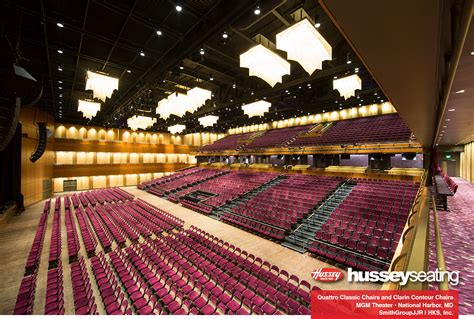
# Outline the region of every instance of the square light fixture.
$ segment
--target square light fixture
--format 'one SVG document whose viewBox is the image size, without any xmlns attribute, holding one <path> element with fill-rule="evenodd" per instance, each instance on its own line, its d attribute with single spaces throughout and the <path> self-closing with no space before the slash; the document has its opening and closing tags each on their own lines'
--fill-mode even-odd
<svg viewBox="0 0 474 319">
<path fill-rule="evenodd" d="M 266 101 L 260 100 L 255 102 L 248 104 L 242 106 L 242 111 L 243 109 L 244 113 L 250 117 L 257 116 L 263 116 L 269 109 L 271 105 L 271 103 Z"/>
<path fill-rule="evenodd" d="M 186 126 L 184 125 L 179 124 L 172 126 L 168 127 L 168 131 L 172 134 L 176 134 L 181 132 L 185 130 L 186 128 Z"/>
<path fill-rule="evenodd" d="M 207 115 L 209 116 L 202 117 L 198 119 L 199 123 L 204 127 L 207 127 L 212 126 L 217 123 L 217 122 L 219 118 L 218 116 L 211 115 Z"/>
<path fill-rule="evenodd" d="M 143 130 L 154 125 L 155 124 L 157 120 L 153 118 L 142 116 L 136 115 L 127 119 L 127 124 L 132 130 L 143 129 Z"/>
<path fill-rule="evenodd" d="M 253 47 L 244 53 L 240 55 L 240 67 L 249 68 L 249 76 L 257 76 L 265 81 L 273 87 L 277 83 L 282 81 L 282 77 L 287 74 L 290 74 L 290 64 L 284 59 L 264 46 L 260 44 Z"/>
<path fill-rule="evenodd" d="M 276 35 L 276 48 L 287 52 L 287 59 L 297 61 L 310 75 L 317 69 L 322 69 L 322 62 L 325 60 L 332 60 L 332 47 L 310 22 L 308 19 L 304 19 L 284 30 Z"/>
<path fill-rule="evenodd" d="M 87 71 L 86 84 L 86 90 L 93 90 L 93 94 L 94 98 L 98 98 L 104 102 L 106 101 L 106 97 L 110 98 L 114 90 L 118 90 L 119 79 L 102 74 L 90 71 Z"/>
<path fill-rule="evenodd" d="M 355 90 L 359 90 L 362 88 L 362 84 L 361 79 L 357 74 L 354 74 L 349 76 L 341 78 L 335 79 L 333 81 L 333 87 L 334 89 L 339 91 L 340 95 L 347 99 L 350 97 L 355 95 Z"/>
<path fill-rule="evenodd" d="M 78 100 L 78 112 L 82 112 L 84 117 L 89 119 L 93 119 L 91 118 L 95 116 L 99 110 L 100 112 L 101 104 L 96 102 L 84 100 Z"/>
</svg>

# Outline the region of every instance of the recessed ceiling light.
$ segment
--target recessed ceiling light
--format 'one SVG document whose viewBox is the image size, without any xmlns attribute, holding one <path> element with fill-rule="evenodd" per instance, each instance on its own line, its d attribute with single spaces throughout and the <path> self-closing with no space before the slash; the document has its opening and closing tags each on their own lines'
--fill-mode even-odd
<svg viewBox="0 0 474 319">
<path fill-rule="evenodd" d="M 58 27 L 63 28 L 64 26 L 62 23 L 58 22 L 57 25 Z"/>
<path fill-rule="evenodd" d="M 228 37 L 228 35 L 225 31 L 222 35 L 222 38 L 227 39 Z"/>
<path fill-rule="evenodd" d="M 62 101 L 59 101 L 59 104 L 62 104 Z"/>
<path fill-rule="evenodd" d="M 131 70 L 127 69 L 126 73 L 127 71 L 127 73 L 131 73 Z"/>
<path fill-rule="evenodd" d="M 178 5 L 177 4 L 175 8 L 177 12 L 181 12 L 182 10 L 182 6 Z"/>
<path fill-rule="evenodd" d="M 472 51 L 471 50 L 470 55 L 474 56 L 474 51 Z"/>
<path fill-rule="evenodd" d="M 450 119 L 446 119 L 446 121 L 450 121 Z"/>
<path fill-rule="evenodd" d="M 56 51 L 60 54 L 63 54 L 63 51 L 59 49 Z"/>
<path fill-rule="evenodd" d="M 63 71 L 62 67 L 58 66 L 58 71 Z"/>
<path fill-rule="evenodd" d="M 58 83 L 62 84 L 63 82 L 60 80 L 58 80 Z"/>
<path fill-rule="evenodd" d="M 459 90 L 454 93 L 459 94 L 466 92 L 465 91 L 464 89 L 463 89 L 461 90 Z"/>
<path fill-rule="evenodd" d="M 61 90 L 63 88 L 60 86 L 57 88 Z"/>
<path fill-rule="evenodd" d="M 210 80 L 211 81 L 215 80 L 214 79 L 211 75 Z"/>
<path fill-rule="evenodd" d="M 202 47 L 199 52 L 201 55 L 204 55 L 205 53 L 204 49 Z"/>
<path fill-rule="evenodd" d="M 261 11 L 260 7 L 258 6 L 257 6 L 254 11 L 255 16 L 256 15 L 260 15 Z"/>
<path fill-rule="evenodd" d="M 182 70 L 185 68 L 183 66 L 179 66 L 179 69 Z"/>
<path fill-rule="evenodd" d="M 337 79 L 337 76 L 332 77 L 335 79 Z"/>
<path fill-rule="evenodd" d="M 446 124 L 445 126 L 444 124 L 443 128 L 447 128 Z"/>
<path fill-rule="evenodd" d="M 316 24 L 315 22 L 315 27 L 318 28 L 321 26 L 321 23 L 317 22 Z"/>
<path fill-rule="evenodd" d="M 162 31 L 161 30 L 157 30 L 156 33 L 159 37 L 160 36 L 162 35 Z"/>
<path fill-rule="evenodd" d="M 145 55 L 145 54 L 142 50 L 140 53 L 140 56 L 144 57 Z"/>
<path fill-rule="evenodd" d="M 450 112 L 456 111 L 455 110 L 453 107 L 452 109 L 448 109 L 449 113 Z"/>
</svg>

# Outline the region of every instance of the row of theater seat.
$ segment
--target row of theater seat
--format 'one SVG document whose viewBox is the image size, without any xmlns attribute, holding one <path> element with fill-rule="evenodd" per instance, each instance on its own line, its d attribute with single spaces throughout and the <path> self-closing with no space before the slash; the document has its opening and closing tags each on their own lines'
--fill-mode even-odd
<svg viewBox="0 0 474 319">
<path fill-rule="evenodd" d="M 45 202 L 42 213 L 40 217 L 31 248 L 25 266 L 25 275 L 21 282 L 14 309 L 13 314 L 18 315 L 27 315 L 32 313 L 34 304 L 34 298 L 36 289 L 37 273 L 40 261 L 47 225 L 48 216 L 51 208 L 51 198 Z"/>
<path fill-rule="evenodd" d="M 281 229 L 288 231 L 314 207 L 328 196 L 337 186 L 341 181 L 339 178 L 326 176 L 318 176 L 290 174 L 282 181 L 278 184 L 265 190 L 249 200 L 241 203 L 237 206 L 232 208 L 232 213 L 226 213 L 224 219 L 227 222 L 236 224 L 245 228 L 252 227 L 253 231 L 266 235 L 268 231 L 266 225 L 281 228 L 280 230 L 275 229 L 276 233 L 281 237 Z M 263 223 L 262 227 L 255 227 L 252 222 L 246 222 L 247 218 L 259 223 Z M 246 217 L 243 220 L 238 217 Z"/>
<path fill-rule="evenodd" d="M 367 269 L 387 268 L 390 261 L 393 256 L 407 218 L 413 200 L 419 187 L 418 183 L 399 181 L 368 181 L 360 180 L 341 204 L 337 207 L 315 235 L 315 241 L 308 250 L 312 252 L 351 266 Z"/>
<path fill-rule="evenodd" d="M 49 255 L 49 264 L 55 266 L 60 259 L 61 253 L 61 213 L 61 197 L 57 197 L 55 204 L 55 210 L 53 216 L 53 221 L 52 226 L 50 246 Z"/>
<path fill-rule="evenodd" d="M 378 143 L 410 141 L 411 131 L 401 117 L 397 114 L 389 114 L 387 115 L 373 116 L 354 119 L 343 120 L 334 122 L 332 126 L 320 134 L 309 134 L 315 125 L 309 125 L 278 129 L 269 130 L 260 135 L 248 144 L 239 143 L 239 141 L 245 141 L 250 137 L 252 133 L 247 133 L 230 135 L 218 140 L 211 144 L 202 147 L 201 151 L 213 152 L 217 151 L 242 149 L 251 149 L 277 147 L 303 147 L 323 145 L 333 145 L 363 143 Z"/>
<path fill-rule="evenodd" d="M 96 202 L 87 195 L 87 206 L 83 208 L 79 199 L 73 215 L 74 196 L 64 198 L 66 218 L 65 224 L 73 223 L 76 215 L 81 233 L 107 241 L 95 231 L 101 229 L 109 243 L 122 237 L 130 240 L 130 245 L 118 245 L 106 256 L 102 251 L 95 255 L 95 247 L 89 251 L 91 269 L 107 314 L 218 314 L 281 314 L 309 314 L 310 292 L 312 288 L 310 284 L 269 263 L 194 227 L 186 231 L 182 230 L 184 222 L 172 215 L 141 200 L 129 200 L 119 201 L 110 194 Z M 81 256 L 80 249 L 70 263 L 75 313 L 82 315 L 97 314 L 97 307 L 87 269 L 89 263 Z M 63 267 L 59 258 L 54 268 L 48 269 L 45 309 L 45 314 L 65 314 L 63 279 Z M 18 296 L 14 314 L 32 314 L 37 274 L 23 278 Z M 69 241 L 75 238 L 73 228 L 66 226 Z M 61 203 L 59 198 L 55 207 L 60 213 Z M 157 235 L 156 240 L 150 237 L 151 232 Z"/>
<path fill-rule="evenodd" d="M 163 196 L 171 192 L 178 191 L 185 188 L 211 179 L 219 176 L 227 174 L 228 172 L 220 170 L 214 169 L 202 169 L 191 174 L 189 174 L 180 178 L 161 183 L 160 182 L 161 178 L 153 181 L 157 185 L 153 185 L 148 188 L 148 192 L 149 192 L 158 196 Z"/>
<path fill-rule="evenodd" d="M 48 270 L 47 276 L 46 297 L 44 313 L 47 315 L 62 315 L 65 313 L 64 300 L 63 277 L 63 269 L 61 261 L 59 261 L 56 268 Z"/>
<path fill-rule="evenodd" d="M 278 176 L 277 174 L 246 171 L 231 171 L 226 174 L 191 187 L 186 188 L 173 194 L 171 199 L 177 200 L 181 197 L 196 191 L 201 191 L 213 194 L 213 196 L 205 199 L 196 205 L 188 202 L 192 206 L 197 210 L 205 212 L 209 212 L 214 208 L 218 207 L 270 181 Z"/>
<path fill-rule="evenodd" d="M 192 167 L 173 173 L 172 175 L 164 176 L 158 179 L 156 179 L 142 183 L 137 187 L 140 189 L 146 189 L 153 186 L 157 186 L 183 177 L 197 172 L 202 170 L 202 168 L 196 167 Z"/>
</svg>

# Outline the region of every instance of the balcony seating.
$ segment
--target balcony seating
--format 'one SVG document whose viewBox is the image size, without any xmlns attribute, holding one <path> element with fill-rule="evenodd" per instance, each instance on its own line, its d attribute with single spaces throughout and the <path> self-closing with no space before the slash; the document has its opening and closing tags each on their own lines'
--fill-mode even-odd
<svg viewBox="0 0 474 319">
<path fill-rule="evenodd" d="M 243 148 L 248 149 L 258 149 L 265 148 L 286 146 L 286 142 L 295 137 L 299 134 L 303 132 L 307 131 L 314 125 L 306 125 L 304 126 L 298 126 L 286 128 L 270 130 L 266 132 L 248 144 Z"/>
<path fill-rule="evenodd" d="M 401 117 L 397 114 L 390 114 L 386 115 L 374 116 L 338 121 L 330 128 L 320 136 L 305 137 L 303 134 L 290 143 L 289 147 L 304 147 L 314 145 L 330 145 L 370 143 L 380 143 L 404 141 L 408 142 L 410 138 L 411 134 L 410 130 Z"/>
<path fill-rule="evenodd" d="M 203 146 L 200 150 L 207 151 L 215 151 L 230 150 L 234 150 L 238 148 L 242 143 L 242 141 L 246 141 L 253 133 L 243 133 L 241 134 L 237 134 L 225 136 L 224 138 L 218 140 L 211 144 Z"/>
<path fill-rule="evenodd" d="M 418 183 L 402 181 L 395 181 L 356 179 L 357 184 L 345 199 L 332 213 L 315 236 L 315 241 L 308 250 L 311 252 L 350 266 L 366 270 L 374 270 L 386 269 L 394 253 L 404 227 L 414 198 L 419 187 Z"/>
<path fill-rule="evenodd" d="M 89 277 L 83 257 L 80 257 L 79 260 L 70 264 L 71 270 L 71 280 L 73 291 L 74 306 L 76 315 L 93 315 L 97 314 L 97 306 L 93 294 Z"/>
<path fill-rule="evenodd" d="M 290 174 L 281 182 L 267 189 L 237 206 L 232 208 L 232 212 L 225 212 L 222 219 L 227 222 L 250 230 L 264 236 L 277 240 L 283 240 L 286 231 L 288 231 L 314 207 L 328 196 L 337 186 L 341 180 L 335 177 L 306 175 Z"/>
<path fill-rule="evenodd" d="M 279 129 L 274 129 L 259 133 L 254 139 L 248 139 L 253 133 L 249 133 L 229 135 L 201 148 L 203 152 L 215 151 L 248 149 L 249 150 L 280 147 L 296 147 L 300 148 L 305 147 L 328 145 L 337 145 L 400 142 L 411 142 L 411 134 L 410 130 L 401 117 L 397 114 L 385 114 L 387 115 L 372 116 L 331 122 L 324 127 L 318 127 L 319 131 L 316 135 L 314 132 L 315 127 L 313 124 Z M 244 141 L 250 141 L 247 145 Z"/>
</svg>

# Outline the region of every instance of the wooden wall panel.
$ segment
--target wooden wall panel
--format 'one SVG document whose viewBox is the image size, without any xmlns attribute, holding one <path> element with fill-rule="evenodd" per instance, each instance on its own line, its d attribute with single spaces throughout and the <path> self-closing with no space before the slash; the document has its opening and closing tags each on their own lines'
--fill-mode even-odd
<svg viewBox="0 0 474 319">
<path fill-rule="evenodd" d="M 460 169 L 461 177 L 472 183 L 474 182 L 474 142 L 469 143 L 464 145 L 464 150 L 460 155 L 461 162 L 460 165 Z"/>
<path fill-rule="evenodd" d="M 30 155 L 35 151 L 38 142 L 36 122 L 46 122 L 49 130 L 54 131 L 53 118 L 45 113 L 40 111 L 35 112 L 35 108 L 21 108 L 20 121 L 22 125 L 21 175 L 21 190 L 24 197 L 24 205 L 28 206 L 43 199 L 43 181 L 49 180 L 52 184 L 54 156 L 54 138 L 48 139 L 47 147 L 46 151 L 43 155 L 37 162 L 33 163 L 29 160 Z"/>
<path fill-rule="evenodd" d="M 198 147 L 185 145 L 161 144 L 149 144 L 131 143 L 96 141 L 89 141 L 74 139 L 57 138 L 55 144 L 55 150 L 58 151 L 91 152 L 102 152 L 125 153 L 164 153 L 183 154 L 187 154 L 198 149 Z"/>
<path fill-rule="evenodd" d="M 101 164 L 93 165 L 54 165 L 53 175 L 55 178 L 60 177 L 89 176 L 118 175 L 129 174 L 139 174 L 161 172 L 172 172 L 187 167 L 192 166 L 192 164 L 178 163 L 153 163 L 151 164 L 107 164 L 99 165 Z"/>
</svg>

